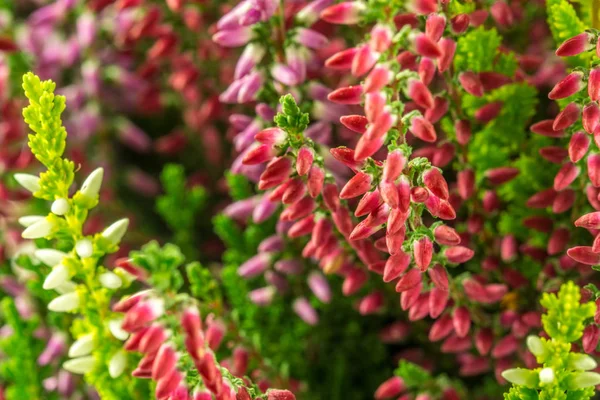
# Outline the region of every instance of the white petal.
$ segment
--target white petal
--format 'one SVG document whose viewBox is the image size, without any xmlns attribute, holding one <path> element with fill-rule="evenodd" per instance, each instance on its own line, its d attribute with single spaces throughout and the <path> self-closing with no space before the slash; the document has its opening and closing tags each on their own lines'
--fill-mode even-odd
<svg viewBox="0 0 600 400">
<path fill-rule="evenodd" d="M 122 328 L 122 324 L 123 320 L 121 319 L 115 319 L 117 320 L 113 320 L 109 321 L 108 325 L 109 329 L 113 336 L 119 340 L 123 341 L 127 339 L 129 337 L 129 333 L 123 329 Z"/>
<path fill-rule="evenodd" d="M 63 198 L 59 198 L 52 203 L 51 209 L 52 213 L 56 214 L 57 215 L 64 215 L 69 211 L 70 207 L 70 206 L 67 199 Z"/>
<path fill-rule="evenodd" d="M 88 239 L 82 239 L 76 242 L 75 249 L 80 258 L 86 258 L 90 257 L 93 253 L 93 247 L 92 242 Z"/>
<path fill-rule="evenodd" d="M 33 239 L 42 238 L 48 236 L 52 232 L 53 226 L 51 222 L 45 218 L 37 222 L 36 222 L 25 229 L 22 233 L 22 237 L 26 239 Z"/>
<path fill-rule="evenodd" d="M 54 289 L 65 283 L 69 279 L 68 270 L 63 264 L 57 264 L 47 276 L 43 284 L 43 288 L 46 290 Z"/>
<path fill-rule="evenodd" d="M 40 190 L 39 181 L 39 177 L 34 175 L 22 173 L 13 174 L 15 179 L 22 187 L 33 193 L 34 193 Z"/>
<path fill-rule="evenodd" d="M 60 263 L 67 254 L 63 252 L 57 250 L 51 249 L 39 249 L 34 252 L 35 257 L 45 264 L 52 267 Z"/>
<path fill-rule="evenodd" d="M 30 215 L 32 216 L 24 216 L 19 218 L 18 220 L 19 224 L 23 226 L 24 227 L 28 227 L 40 221 L 45 219 L 45 217 L 43 216 L 36 216 Z"/>
<path fill-rule="evenodd" d="M 95 347 L 94 340 L 94 334 L 88 334 L 81 337 L 74 342 L 69 349 L 68 356 L 72 358 L 84 356 L 90 354 Z"/>
<path fill-rule="evenodd" d="M 59 312 L 66 312 L 74 310 L 79 306 L 79 295 L 75 292 L 71 292 L 59 296 L 52 300 L 48 305 L 48 309 L 52 311 Z"/>
<path fill-rule="evenodd" d="M 540 382 L 545 383 L 543 384 L 548 384 L 553 382 L 555 378 L 555 376 L 554 372 L 552 368 L 546 367 L 548 368 L 543 368 L 539 373 Z"/>
<path fill-rule="evenodd" d="M 99 278 L 100 283 L 105 287 L 109 289 L 114 289 L 119 288 L 122 284 L 121 278 L 117 275 L 111 272 L 107 272 L 100 275 Z"/>
<path fill-rule="evenodd" d="M 81 357 L 68 360 L 63 363 L 63 368 L 68 371 L 73 373 L 80 374 L 84 374 L 92 370 L 95 364 L 95 360 L 93 356 L 84 356 L 86 357 Z"/>
<path fill-rule="evenodd" d="M 126 366 L 127 358 L 125 352 L 119 351 L 113 355 L 109 362 L 109 373 L 112 378 L 116 378 L 122 374 Z"/>
<path fill-rule="evenodd" d="M 117 221 L 104 230 L 102 235 L 109 240 L 114 244 L 118 244 L 126 232 L 129 222 L 129 220 L 125 218 Z"/>
<path fill-rule="evenodd" d="M 92 172 L 84 182 L 81 187 L 80 192 L 84 195 L 91 198 L 95 198 L 98 194 L 102 183 L 103 177 L 103 168 L 98 168 Z"/>
</svg>

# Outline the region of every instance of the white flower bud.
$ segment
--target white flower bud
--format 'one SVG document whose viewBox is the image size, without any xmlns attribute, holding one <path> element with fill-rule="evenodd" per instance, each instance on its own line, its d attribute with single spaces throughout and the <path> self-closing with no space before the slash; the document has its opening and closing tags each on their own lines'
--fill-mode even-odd
<svg viewBox="0 0 600 400">
<path fill-rule="evenodd" d="M 109 362 L 109 374 L 112 378 L 116 378 L 120 376 L 123 372 L 126 366 L 127 358 L 125 352 L 119 351 L 112 356 Z"/>
<path fill-rule="evenodd" d="M 545 384 L 549 384 L 553 382 L 555 378 L 555 375 L 553 369 L 549 367 L 540 370 L 539 375 L 540 382 Z"/>
<path fill-rule="evenodd" d="M 59 198 L 52 203 L 51 208 L 52 213 L 53 213 L 60 216 L 64 215 L 69 211 L 70 207 L 70 206 L 67 199 L 63 198 Z"/>
<path fill-rule="evenodd" d="M 509 369 L 502 372 L 502 377 L 507 380 L 507 381 L 518 385 L 522 385 L 528 387 L 535 387 L 539 378 L 535 372 L 527 369 L 521 368 L 512 368 L 514 369 Z"/>
<path fill-rule="evenodd" d="M 108 322 L 108 325 L 109 329 L 113 336 L 119 340 L 123 341 L 127 339 L 129 337 L 129 333 L 123 329 L 122 328 L 122 324 L 123 320 L 121 319 L 116 319 Z"/>
<path fill-rule="evenodd" d="M 34 193 L 40 190 L 39 181 L 39 177 L 34 175 L 22 173 L 13 174 L 15 179 L 22 187 L 33 193 Z"/>
<path fill-rule="evenodd" d="M 76 289 L 76 284 L 69 280 L 54 289 L 60 294 L 64 294 L 74 292 Z"/>
<path fill-rule="evenodd" d="M 568 390 L 572 390 L 581 389 L 587 387 L 595 386 L 600 384 L 600 374 L 593 372 L 576 372 L 569 375 L 566 380 Z"/>
<path fill-rule="evenodd" d="M 79 305 L 79 295 L 75 292 L 70 292 L 59 296 L 53 299 L 48 305 L 48 310 L 56 312 L 66 312 L 75 310 Z"/>
<path fill-rule="evenodd" d="M 100 275 L 99 278 L 100 283 L 105 287 L 109 289 L 114 289 L 119 288 L 122 284 L 121 278 L 119 278 L 119 276 L 112 272 L 107 272 Z"/>
<path fill-rule="evenodd" d="M 82 185 L 80 192 L 87 197 L 94 198 L 98 196 L 102 182 L 103 178 L 103 168 L 98 168 L 92 172 L 86 179 Z"/>
<path fill-rule="evenodd" d="M 22 237 L 25 239 L 35 239 L 42 238 L 47 236 L 51 233 L 53 228 L 53 224 L 45 218 L 44 218 L 28 226 L 22 233 Z"/>
<path fill-rule="evenodd" d="M 81 357 L 68 360 L 63 363 L 63 368 L 68 371 L 77 374 L 84 374 L 91 371 L 95 364 L 95 360 L 93 356 L 84 356 L 86 357 Z"/>
<path fill-rule="evenodd" d="M 75 245 L 75 249 L 77 254 L 82 258 L 86 258 L 90 257 L 93 253 L 93 247 L 92 242 L 88 239 L 80 239 Z"/>
<path fill-rule="evenodd" d="M 45 219 L 45 217 L 43 216 L 35 216 L 31 215 L 33 216 L 24 216 L 19 218 L 18 221 L 20 225 L 24 227 L 28 227 L 34 224 L 35 223 Z"/>
<path fill-rule="evenodd" d="M 587 354 L 571 353 L 569 356 L 569 362 L 568 364 L 571 369 L 579 370 L 583 371 L 592 370 L 596 368 L 597 364 L 595 360 Z"/>
<path fill-rule="evenodd" d="M 119 243 L 126 232 L 129 222 L 128 218 L 124 218 L 115 222 L 107 228 L 106 228 L 102 234 L 102 236 L 106 238 L 110 241 L 115 245 Z"/>
<path fill-rule="evenodd" d="M 84 356 L 90 354 L 95 347 L 94 340 L 94 334 L 90 333 L 81 337 L 74 342 L 70 347 L 68 352 L 68 356 L 72 358 Z"/>
<path fill-rule="evenodd" d="M 538 357 L 543 355 L 546 351 L 544 345 L 542 341 L 539 337 L 534 335 L 529 335 L 531 336 L 528 336 L 526 341 L 528 349 L 529 349 L 531 353 Z"/>
<path fill-rule="evenodd" d="M 63 264 L 57 264 L 47 276 L 43 284 L 43 289 L 48 290 L 54 289 L 65 283 L 69 279 L 68 270 Z"/>
<path fill-rule="evenodd" d="M 56 250 L 52 249 L 37 249 L 34 254 L 36 258 L 45 264 L 52 267 L 60 263 L 67 255 L 67 254 L 61 251 Z"/>
</svg>

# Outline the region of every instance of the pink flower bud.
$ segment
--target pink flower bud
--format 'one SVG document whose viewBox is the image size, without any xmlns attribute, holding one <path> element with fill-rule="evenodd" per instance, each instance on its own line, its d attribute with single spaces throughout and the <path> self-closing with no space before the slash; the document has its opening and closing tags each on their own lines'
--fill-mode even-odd
<svg viewBox="0 0 600 400">
<path fill-rule="evenodd" d="M 416 137 L 426 142 L 435 142 L 437 138 L 437 135 L 433 126 L 430 122 L 425 119 L 421 117 L 414 117 L 411 121 L 409 128 L 410 132 Z"/>
<path fill-rule="evenodd" d="M 421 283 L 422 279 L 421 272 L 417 269 L 411 269 L 405 274 L 401 277 L 397 284 L 395 288 L 396 292 L 403 292 L 412 288 Z"/>
<path fill-rule="evenodd" d="M 299 43 L 311 49 L 318 49 L 322 48 L 327 45 L 328 41 L 327 37 L 322 34 L 311 29 L 303 28 L 298 28 L 296 38 Z"/>
<path fill-rule="evenodd" d="M 328 283 L 325 277 L 317 271 L 312 271 L 308 278 L 308 284 L 310 288 L 313 293 L 318 299 L 324 303 L 329 303 L 331 299 L 331 291 Z"/>
<path fill-rule="evenodd" d="M 593 102 L 585 106 L 583 110 L 583 115 L 582 120 L 583 126 L 586 132 L 590 134 L 594 133 L 594 132 L 599 125 L 600 117 L 600 108 L 597 103 Z"/>
<path fill-rule="evenodd" d="M 448 302 L 449 296 L 449 291 L 441 289 L 437 287 L 431 289 L 429 296 L 429 313 L 430 317 L 435 319 L 441 315 L 446 308 Z"/>
<path fill-rule="evenodd" d="M 593 354 L 597 348 L 600 337 L 600 330 L 597 325 L 593 324 L 589 324 L 591 325 L 586 326 L 583 332 L 582 343 L 584 352 L 589 354 Z"/>
<path fill-rule="evenodd" d="M 406 271 L 409 265 L 411 260 L 409 255 L 404 252 L 400 250 L 395 254 L 390 257 L 387 261 L 385 265 L 383 276 L 383 281 L 387 283 L 397 278 Z"/>
<path fill-rule="evenodd" d="M 249 27 L 241 27 L 230 30 L 222 30 L 213 35 L 212 40 L 220 46 L 225 47 L 239 47 L 244 45 L 249 42 L 252 37 L 252 28 L 248 26 Z"/>
<path fill-rule="evenodd" d="M 325 61 L 325 66 L 332 69 L 337 70 L 347 70 L 351 69 L 353 60 L 355 56 L 358 51 L 358 48 L 350 48 L 336 53 L 330 57 Z"/>
<path fill-rule="evenodd" d="M 392 77 L 392 73 L 387 66 L 379 64 L 375 66 L 371 71 L 365 80 L 364 85 L 364 89 L 365 93 L 376 92 L 382 90 L 390 81 Z"/>
<path fill-rule="evenodd" d="M 488 328 L 483 328 L 478 331 L 475 336 L 475 346 L 478 351 L 481 355 L 487 355 L 491 348 L 493 343 L 493 335 L 492 331 Z"/>
<path fill-rule="evenodd" d="M 413 307 L 419 300 L 421 296 L 422 282 L 419 282 L 417 285 L 401 293 L 400 301 L 401 309 L 405 311 Z"/>
<path fill-rule="evenodd" d="M 372 92 L 365 95 L 365 114 L 369 122 L 373 123 L 382 113 L 386 105 L 387 100 L 386 95 L 382 92 Z"/>
<path fill-rule="evenodd" d="M 162 343 L 166 340 L 168 336 L 165 330 L 162 325 L 158 324 L 152 324 L 149 328 L 145 335 L 141 339 L 138 347 L 138 351 L 142 353 L 153 353 L 157 352 Z"/>
<path fill-rule="evenodd" d="M 170 374 L 165 376 L 158 381 L 156 386 L 155 395 L 157 399 L 166 399 L 170 398 L 173 393 L 177 388 L 181 382 L 183 378 L 180 372 L 174 370 Z"/>
<path fill-rule="evenodd" d="M 409 321 L 417 321 L 422 319 L 428 316 L 429 312 L 429 293 L 421 293 L 417 299 L 414 304 L 410 307 L 409 314 L 408 312 Z"/>
<path fill-rule="evenodd" d="M 344 87 L 336 89 L 328 95 L 328 100 L 340 104 L 360 104 L 363 91 L 361 84 L 356 86 Z"/>
<path fill-rule="evenodd" d="M 452 318 L 448 315 L 444 315 L 436 320 L 431 326 L 428 336 L 429 340 L 433 342 L 439 341 L 447 336 L 452 332 L 454 328 L 453 326 L 453 322 Z"/>
<path fill-rule="evenodd" d="M 596 67 L 590 71 L 589 75 L 588 84 L 588 92 L 589 96 L 592 101 L 596 101 L 600 100 L 600 68 Z M 582 85 L 581 81 L 579 85 Z M 572 73 L 571 75 L 576 74 Z"/>
<path fill-rule="evenodd" d="M 507 77 L 507 76 L 500 73 L 489 71 L 479 72 L 479 78 L 483 86 L 484 91 L 487 92 L 491 91 L 512 82 L 511 78 Z"/>
<path fill-rule="evenodd" d="M 464 90 L 468 93 L 477 97 L 481 97 L 484 93 L 483 86 L 479 78 L 478 74 L 470 71 L 466 71 L 468 72 L 463 72 L 459 74 L 459 81 Z"/>
<path fill-rule="evenodd" d="M 568 151 L 562 147 L 554 146 L 550 146 L 539 149 L 539 154 L 546 160 L 553 163 L 557 164 L 561 164 L 568 155 Z"/>
<path fill-rule="evenodd" d="M 397 396 L 403 392 L 406 388 L 403 381 L 400 377 L 395 376 L 390 378 L 381 384 L 377 389 L 374 395 L 376 400 L 380 400 L 390 398 Z"/>
<path fill-rule="evenodd" d="M 441 54 L 438 60 L 438 69 L 440 73 L 445 72 L 451 65 L 455 54 L 456 48 L 456 42 L 451 39 L 447 38 L 443 38 L 438 42 L 439 49 Z"/>
<path fill-rule="evenodd" d="M 594 187 L 600 187 L 600 154 L 590 154 L 587 158 L 588 177 L 589 177 L 591 182 Z"/>
<path fill-rule="evenodd" d="M 428 37 L 434 42 L 438 42 L 442 36 L 446 25 L 446 19 L 443 15 L 435 14 L 430 14 L 427 19 L 426 22 L 425 32 Z"/>
<path fill-rule="evenodd" d="M 351 178 L 341 191 L 340 196 L 341 199 L 347 199 L 356 197 L 361 195 L 367 192 L 371 187 L 372 180 L 372 176 L 363 172 L 359 172 L 352 178 Z"/>
<path fill-rule="evenodd" d="M 457 181 L 459 193 L 462 199 L 466 200 L 472 196 L 475 190 L 475 177 L 474 172 L 471 168 L 466 170 L 460 171 L 457 175 Z"/>
<path fill-rule="evenodd" d="M 600 229 L 600 212 L 593 212 L 584 215 L 575 221 L 575 226 L 584 228 L 589 229 Z"/>
<path fill-rule="evenodd" d="M 547 247 L 547 251 L 549 255 L 555 255 L 561 253 L 566 247 L 568 243 L 570 237 L 570 233 L 568 229 L 564 228 L 556 228 L 552 233 L 549 239 Z"/>
<path fill-rule="evenodd" d="M 511 335 L 507 335 L 499 341 L 496 344 L 493 348 L 491 354 L 493 358 L 502 358 L 507 356 L 515 352 L 518 348 L 519 344 L 519 340 L 515 336 Z"/>
<path fill-rule="evenodd" d="M 498 168 L 490 169 L 485 172 L 485 176 L 490 180 L 490 182 L 497 185 L 505 183 L 515 178 L 520 172 L 518 168 L 508 167 L 500 167 Z"/>
<path fill-rule="evenodd" d="M 420 33 L 415 36 L 414 41 L 415 48 L 416 52 L 422 56 L 436 59 L 442 56 L 442 50 L 438 47 L 437 43 L 424 33 Z M 443 69 L 439 67 L 440 71 Z"/>
<path fill-rule="evenodd" d="M 447 184 L 439 169 L 435 168 L 430 168 L 423 172 L 422 176 L 424 185 L 436 196 L 442 199 L 447 200 L 449 197 L 448 185 Z"/>
<path fill-rule="evenodd" d="M 270 254 L 266 253 L 260 253 L 251 258 L 238 267 L 238 273 L 241 277 L 246 278 L 250 278 L 262 274 L 269 266 L 271 259 Z"/>
<path fill-rule="evenodd" d="M 343 283 L 342 288 L 342 292 L 345 296 L 349 296 L 355 293 L 363 287 L 366 282 L 368 278 L 367 274 L 363 269 L 353 268 L 346 276 Z"/>
<path fill-rule="evenodd" d="M 388 107 L 384 107 L 381 111 L 377 118 L 372 125 L 369 126 L 364 136 L 366 136 L 368 140 L 372 140 L 383 141 L 385 135 L 392 127 L 396 122 L 397 119 L 395 115 L 391 113 Z"/>
<path fill-rule="evenodd" d="M 451 26 L 451 30 L 457 35 L 465 32 L 469 25 L 470 21 L 469 15 L 467 14 L 459 14 L 452 18 L 450 22 Z"/>
<path fill-rule="evenodd" d="M 433 79 L 436 71 L 436 66 L 432 60 L 432 59 L 426 57 L 422 57 L 418 67 L 418 72 L 420 79 L 425 85 L 429 85 Z"/>
<path fill-rule="evenodd" d="M 551 205 L 557 196 L 557 192 L 552 188 L 547 189 L 535 194 L 528 199 L 526 203 L 527 207 L 536 208 L 545 208 Z"/>
<path fill-rule="evenodd" d="M 548 98 L 552 100 L 556 100 L 568 97 L 578 92 L 584 88 L 584 84 L 582 81 L 583 77 L 583 73 L 579 71 L 575 71 L 570 74 L 565 78 L 555 85 L 548 95 Z M 598 100 L 597 98 L 591 100 Z"/>
<path fill-rule="evenodd" d="M 307 185 L 308 190 L 309 194 L 312 198 L 316 198 L 320 194 L 323 187 L 324 179 L 324 170 L 317 165 L 313 165 L 310 169 L 308 176 Z"/>
<path fill-rule="evenodd" d="M 409 79 L 408 86 L 408 97 L 412 99 L 416 104 L 424 108 L 428 109 L 432 107 L 434 103 L 432 94 L 424 83 L 416 79 Z"/>
<path fill-rule="evenodd" d="M 477 120 L 483 123 L 487 123 L 491 121 L 497 117 L 500 113 L 502 111 L 503 103 L 502 101 L 496 101 L 485 105 L 476 110 L 474 115 Z"/>
<path fill-rule="evenodd" d="M 344 2 L 334 5 L 328 7 L 322 11 L 320 17 L 327 22 L 334 24 L 339 24 L 348 25 L 357 24 L 361 19 L 361 14 L 365 11 L 366 7 L 364 3 L 360 1 L 350 1 L 348 2 Z"/>
<path fill-rule="evenodd" d="M 369 315 L 378 312 L 383 306 L 383 302 L 384 300 L 382 292 L 373 292 L 364 297 L 359 301 L 358 308 L 360 315 Z"/>
<path fill-rule="evenodd" d="M 546 233 L 550 232 L 552 229 L 553 221 L 552 219 L 540 216 L 531 216 L 523 219 L 523 225 L 531 229 Z"/>
<path fill-rule="evenodd" d="M 555 120 L 549 119 L 547 120 L 543 120 L 536 123 L 531 126 L 530 129 L 533 133 L 540 134 L 540 135 L 554 138 L 558 138 L 563 137 L 565 133 L 564 130 L 560 130 L 556 131 L 553 129 L 554 121 Z"/>
<path fill-rule="evenodd" d="M 296 400 L 296 399 L 293 393 L 287 390 L 269 389 L 267 392 L 267 400 Z"/>
<path fill-rule="evenodd" d="M 293 204 L 303 198 L 306 193 L 306 186 L 302 180 L 298 178 L 291 180 L 282 196 L 282 204 Z"/>
<path fill-rule="evenodd" d="M 175 349 L 172 344 L 166 343 L 161 345 L 160 349 L 159 349 L 155 360 L 152 366 L 152 379 L 156 381 L 163 377 L 172 373 L 176 368 L 178 357 Z"/>
<path fill-rule="evenodd" d="M 431 13 L 435 13 L 437 11 L 438 5 L 436 0 L 412 0 L 409 5 L 410 9 L 418 14 L 422 15 L 426 15 Z"/>
<path fill-rule="evenodd" d="M 439 244 L 444 245 L 453 246 L 458 245 L 461 241 L 461 239 L 457 232 L 452 228 L 445 225 L 440 225 L 434 229 L 434 233 L 435 239 Z"/>
<path fill-rule="evenodd" d="M 428 237 L 423 237 L 413 243 L 413 256 L 416 264 L 418 268 L 422 271 L 426 271 L 428 268 L 432 258 L 433 254 L 433 244 Z"/>
<path fill-rule="evenodd" d="M 368 72 L 374 67 L 377 62 L 379 58 L 380 54 L 374 51 L 367 45 L 362 45 L 358 50 L 352 62 L 351 71 L 354 76 L 358 77 L 362 76 Z"/>
<path fill-rule="evenodd" d="M 340 117 L 340 122 L 347 128 L 357 133 L 364 134 L 367 130 L 368 121 L 366 117 L 359 115 L 348 115 Z"/>
<path fill-rule="evenodd" d="M 393 233 L 387 233 L 385 237 L 385 241 L 387 249 L 382 250 L 387 251 L 389 254 L 394 255 L 398 254 L 401 250 L 404 240 L 406 232 L 405 226 L 397 232 Z"/>
<path fill-rule="evenodd" d="M 245 155 L 242 161 L 243 164 L 248 165 L 252 165 L 261 164 L 266 162 L 272 159 L 275 155 L 275 151 L 272 145 L 262 144 L 256 146 Z"/>
<path fill-rule="evenodd" d="M 299 175 L 302 176 L 308 173 L 312 164 L 314 159 L 314 155 L 313 150 L 307 147 L 302 147 L 298 152 L 296 163 L 296 168 Z"/>
<path fill-rule="evenodd" d="M 574 56 L 579 54 L 590 50 L 594 48 L 594 46 L 592 42 L 593 36 L 585 32 L 568 39 L 561 44 L 556 51 L 556 55 L 560 57 L 567 57 Z"/>
<path fill-rule="evenodd" d="M 471 317 L 469 312 L 467 308 L 463 306 L 464 307 L 459 307 L 455 309 L 452 316 L 452 320 L 455 332 L 458 337 L 462 338 L 466 337 L 470 329 L 471 323 Z"/>
<path fill-rule="evenodd" d="M 304 197 L 302 200 L 298 201 L 289 207 L 284 210 L 280 215 L 280 220 L 285 221 L 294 221 L 305 217 L 311 214 L 316 206 L 315 201 L 310 197 Z"/>
<path fill-rule="evenodd" d="M 600 264 L 600 253 L 594 253 L 592 247 L 586 246 L 577 246 L 567 250 L 567 255 L 574 260 L 580 263 L 587 265 L 596 265 Z"/>
<path fill-rule="evenodd" d="M 452 335 L 445 340 L 441 347 L 441 351 L 444 353 L 460 353 L 469 350 L 471 347 L 471 339 L 467 337 L 460 338 L 456 335 Z"/>
<path fill-rule="evenodd" d="M 389 205 L 390 208 L 394 209 L 399 207 L 399 195 L 398 190 L 396 186 L 393 182 L 387 181 L 381 181 L 379 185 L 380 192 L 381 196 L 385 203 Z"/>
<path fill-rule="evenodd" d="M 455 263 L 463 263 L 471 259 L 474 255 L 474 251 L 466 247 L 460 246 L 453 246 L 455 247 L 450 247 L 445 250 L 444 255 L 450 262 Z"/>
<path fill-rule="evenodd" d="M 307 299 L 302 297 L 303 298 L 297 298 L 294 302 L 292 308 L 301 319 L 305 322 L 310 325 L 316 325 L 319 319 L 315 309 L 311 306 Z"/>
<path fill-rule="evenodd" d="M 464 146 L 469 142 L 471 135 L 471 129 L 469 121 L 463 120 L 457 120 L 454 125 L 456 136 L 458 143 Z"/>
<path fill-rule="evenodd" d="M 589 136 L 583 132 L 577 132 L 572 135 L 570 140 L 568 149 L 569 155 L 570 160 L 575 163 L 582 159 L 586 154 L 589 148 L 590 142 Z"/>
<path fill-rule="evenodd" d="M 386 25 L 382 24 L 377 24 L 372 28 L 371 33 L 371 37 L 369 43 L 370 46 L 375 52 L 382 53 L 388 50 L 392 43 L 393 33 L 390 27 Z"/>
<path fill-rule="evenodd" d="M 428 274 L 431 280 L 436 287 L 444 290 L 448 290 L 448 276 L 445 268 L 441 264 L 437 264 L 432 268 L 428 269 Z"/>
<path fill-rule="evenodd" d="M 403 153 L 399 150 L 394 150 L 389 152 L 387 156 L 386 161 L 384 165 L 382 179 L 386 181 L 394 182 L 401 174 L 407 162 L 406 158 Z"/>
<path fill-rule="evenodd" d="M 502 1 L 495 2 L 490 8 L 490 12 L 493 18 L 499 26 L 505 28 L 513 25 L 514 21 L 514 17 L 513 12 L 508 4 Z"/>
<path fill-rule="evenodd" d="M 162 301 L 155 299 L 148 299 L 150 300 L 145 300 L 138 303 L 126 312 L 122 326 L 123 329 L 129 332 L 134 332 L 160 317 L 164 312 L 164 305 Z"/>
<path fill-rule="evenodd" d="M 554 131 L 557 131 L 568 128 L 570 126 L 579 119 L 580 111 L 579 107 L 576 103 L 572 102 L 567 105 L 557 116 L 555 119 L 552 127 Z"/>
<path fill-rule="evenodd" d="M 554 180 L 554 190 L 559 191 L 563 190 L 566 188 L 576 179 L 580 172 L 580 168 L 573 163 L 567 162 L 563 166 L 558 172 Z"/>
</svg>

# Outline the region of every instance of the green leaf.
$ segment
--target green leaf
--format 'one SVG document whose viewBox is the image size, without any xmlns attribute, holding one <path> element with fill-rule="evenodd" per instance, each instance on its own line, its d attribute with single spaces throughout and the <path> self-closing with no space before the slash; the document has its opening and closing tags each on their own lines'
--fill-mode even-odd
<svg viewBox="0 0 600 400">
<path fill-rule="evenodd" d="M 476 29 L 472 30 L 463 36 L 458 40 L 456 53 L 454 60 L 454 67 L 459 71 L 465 71 L 469 70 L 475 72 L 492 71 L 493 62 L 499 46 L 501 43 L 501 37 L 495 29 L 486 30 L 482 25 Z"/>
</svg>

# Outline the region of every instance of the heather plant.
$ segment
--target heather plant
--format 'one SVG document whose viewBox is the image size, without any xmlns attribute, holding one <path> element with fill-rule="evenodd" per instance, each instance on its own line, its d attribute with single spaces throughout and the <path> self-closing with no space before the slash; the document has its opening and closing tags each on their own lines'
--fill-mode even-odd
<svg viewBox="0 0 600 400">
<path fill-rule="evenodd" d="M 410 399 L 587 399 L 595 396 L 600 294 L 596 274 L 600 260 L 599 141 L 600 101 L 600 7 L 595 0 L 501 1 L 428 0 L 390 1 L 372 0 L 108 1 L 56 1 L 0 5 L 0 185 L 1 277 L 0 383 L 7 398 L 307 399 L 315 400 Z M 15 221 L 25 228 L 18 236 Z"/>
</svg>

